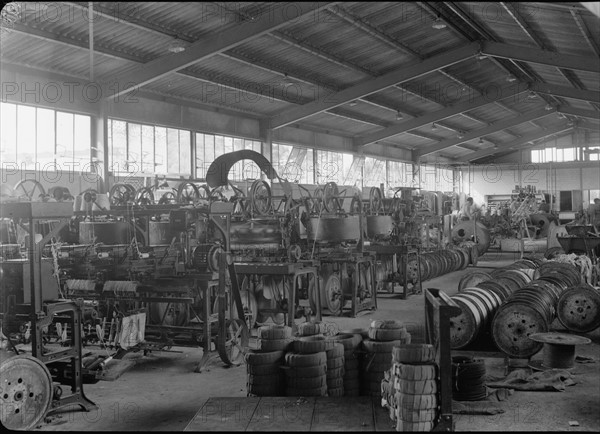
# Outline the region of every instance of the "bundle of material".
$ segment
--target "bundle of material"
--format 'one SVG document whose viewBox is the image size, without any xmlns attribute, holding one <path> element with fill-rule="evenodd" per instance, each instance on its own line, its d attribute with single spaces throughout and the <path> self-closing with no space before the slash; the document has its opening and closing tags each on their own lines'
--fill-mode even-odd
<svg viewBox="0 0 600 434">
<path fill-rule="evenodd" d="M 396 431 L 431 431 L 435 425 L 437 418 L 438 367 L 435 363 L 435 350 L 432 345 L 424 344 L 407 344 L 394 347 L 392 354 L 393 365 L 392 372 L 393 390 L 396 391 L 392 403 L 395 407 Z"/>
<path fill-rule="evenodd" d="M 333 341 L 342 345 L 344 349 L 344 372 L 343 376 L 344 396 L 360 396 L 360 381 L 359 358 L 359 347 L 362 340 L 362 335 L 359 333 L 342 333 L 332 337 Z"/>
<path fill-rule="evenodd" d="M 287 353 L 285 357 L 286 363 L 284 369 L 286 380 L 286 396 L 327 396 L 327 356 L 326 351 L 335 348 L 335 341 L 319 335 L 299 337 L 293 343 L 294 352 Z"/>
<path fill-rule="evenodd" d="M 326 380 L 327 382 L 327 395 L 337 397 L 344 396 L 344 385 L 343 381 L 344 373 L 344 347 L 341 343 L 337 343 L 330 349 L 326 350 L 327 362 Z"/>
<path fill-rule="evenodd" d="M 290 327 L 278 326 L 263 326 L 258 329 L 259 341 L 262 349 L 256 350 L 251 350 L 245 355 L 245 359 L 247 368 L 247 392 L 248 396 L 284 396 L 284 389 L 283 391 L 284 379 L 282 365 L 286 349 L 274 350 L 268 350 L 265 348 L 274 348 L 281 344 L 282 341 L 288 341 L 291 337 L 292 331 Z M 290 344 L 287 342 L 285 348 Z"/>
<path fill-rule="evenodd" d="M 389 370 L 392 364 L 392 352 L 394 347 L 399 345 L 410 344 L 412 338 L 402 323 L 394 320 L 376 320 L 371 322 L 368 334 L 369 338 L 362 341 L 364 356 L 362 360 L 361 373 L 361 395 L 381 397 L 381 384 L 385 377 L 385 371 Z"/>
<path fill-rule="evenodd" d="M 593 264 L 590 258 L 586 255 L 578 255 L 574 253 L 569 254 L 555 254 L 551 260 L 556 262 L 563 263 L 567 263 L 572 265 L 577 268 L 586 283 L 593 284 Z"/>
</svg>

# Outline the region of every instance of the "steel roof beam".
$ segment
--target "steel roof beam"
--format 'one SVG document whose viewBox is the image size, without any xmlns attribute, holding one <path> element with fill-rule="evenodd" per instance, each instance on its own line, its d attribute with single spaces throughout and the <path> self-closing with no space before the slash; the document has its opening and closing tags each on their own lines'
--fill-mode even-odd
<svg viewBox="0 0 600 434">
<path fill-rule="evenodd" d="M 110 95 L 105 98 L 114 98 L 159 79 L 169 74 L 197 63 L 201 60 L 230 49 L 273 31 L 293 21 L 327 7 L 330 3 L 297 3 L 294 8 L 301 11 L 293 16 L 288 16 L 281 7 L 274 12 L 272 17 L 259 19 L 239 24 L 234 31 L 227 29 L 206 36 L 191 44 L 184 52 L 165 55 L 151 61 L 121 76 L 109 77 L 103 85 L 103 95 Z M 119 89 L 113 92 L 115 82 L 119 84 Z"/>
<path fill-rule="evenodd" d="M 498 100 L 517 96 L 526 91 L 524 86 L 508 85 L 502 88 L 492 96 L 479 96 L 469 101 L 457 104 L 425 115 L 387 128 L 356 140 L 356 146 L 363 146 L 385 138 L 406 132 L 423 126 L 432 123 L 438 123 L 438 121 L 445 119 L 469 110 L 484 106 Z"/>
<path fill-rule="evenodd" d="M 414 153 L 416 158 L 431 154 L 467 141 L 517 125 L 521 124 L 533 119 L 537 119 L 549 115 L 557 110 L 548 111 L 543 108 L 526 113 L 520 116 L 503 120 L 495 123 L 488 127 L 472 131 L 464 135 L 463 139 L 454 139 L 446 140 L 434 145 L 418 149 Z"/>
<path fill-rule="evenodd" d="M 537 93 L 547 94 L 557 96 L 589 102 L 596 103 L 600 103 L 600 91 L 586 90 L 544 83 L 535 82 L 530 84 L 530 89 Z M 600 116 L 598 112 L 596 116 Z"/>
<path fill-rule="evenodd" d="M 479 51 L 479 43 L 473 43 L 427 59 L 415 65 L 405 67 L 388 73 L 371 80 L 365 81 L 356 85 L 299 107 L 287 110 L 278 115 L 271 118 L 270 123 L 270 128 L 278 128 L 284 126 L 362 97 L 375 93 L 399 83 L 407 81 L 427 74 L 435 70 L 461 62 L 471 57 Z"/>
<path fill-rule="evenodd" d="M 600 118 L 598 111 L 580 109 L 568 106 L 557 106 L 557 112 L 578 117 L 586 118 L 596 120 Z"/>
<path fill-rule="evenodd" d="M 496 148 L 489 148 L 481 150 L 459 157 L 455 158 L 455 161 L 466 162 L 473 161 L 494 154 L 502 152 L 529 142 L 535 140 L 536 140 L 571 129 L 572 127 L 565 122 L 547 129 L 528 134 L 509 143 L 501 144 Z"/>
<path fill-rule="evenodd" d="M 555 53 L 550 51 L 507 44 L 488 41 L 482 41 L 482 53 L 491 56 L 533 63 L 555 67 L 577 70 L 595 73 L 600 73 L 600 60 L 596 58 L 585 57 L 566 54 Z"/>
<path fill-rule="evenodd" d="M 579 11 L 574 8 L 570 8 L 570 12 L 577 26 L 596 57 L 600 58 L 600 49 L 590 31 L 581 17 Z"/>
</svg>

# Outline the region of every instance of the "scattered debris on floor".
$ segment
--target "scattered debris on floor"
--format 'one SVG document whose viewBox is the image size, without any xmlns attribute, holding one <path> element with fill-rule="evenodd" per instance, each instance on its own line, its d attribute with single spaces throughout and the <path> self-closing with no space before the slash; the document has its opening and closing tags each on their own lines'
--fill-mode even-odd
<svg viewBox="0 0 600 434">
<path fill-rule="evenodd" d="M 500 378 L 488 377 L 488 381 L 486 385 L 493 388 L 507 388 L 524 391 L 564 391 L 567 386 L 571 386 L 576 384 L 572 377 L 571 373 L 565 370 L 553 370 L 538 372 L 531 374 L 526 370 L 522 369 L 518 369 L 513 371 L 504 378 Z"/>
</svg>

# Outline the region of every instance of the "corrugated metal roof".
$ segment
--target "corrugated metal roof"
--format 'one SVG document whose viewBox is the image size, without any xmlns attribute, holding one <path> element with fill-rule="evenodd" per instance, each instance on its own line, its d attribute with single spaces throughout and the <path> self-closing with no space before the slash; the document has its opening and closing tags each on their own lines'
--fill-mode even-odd
<svg viewBox="0 0 600 434">
<path fill-rule="evenodd" d="M 468 44 L 476 31 L 454 13 L 448 4 L 400 2 L 342 2 L 300 19 L 291 21 L 270 33 L 245 41 L 237 46 L 147 84 L 141 89 L 187 101 L 225 107 L 265 117 L 270 117 L 344 89 L 369 82 L 379 76 Z M 94 73 L 97 80 L 122 75 L 168 53 L 168 46 L 176 37 L 190 43 L 221 31 L 235 31 L 238 25 L 282 4 L 263 2 L 220 3 L 166 2 L 94 2 Z M 397 109 L 408 119 L 442 109 L 477 95 L 473 89 L 485 90 L 491 83 L 503 84 L 507 65 L 522 79 L 529 78 L 511 62 L 474 57 L 443 69 L 444 73 L 433 71 L 401 85 L 413 92 L 394 86 L 372 92 L 352 105 L 346 102 L 333 110 L 309 116 L 296 123 L 319 130 L 343 131 L 347 135 L 364 135 L 397 123 Z M 532 2 L 507 3 L 455 2 L 450 6 L 463 9 L 468 20 L 484 29 L 498 42 L 537 49 L 541 46 L 551 51 L 585 57 L 598 56 L 593 45 L 600 45 L 597 18 L 582 7 L 572 8 Z M 1 62 L 85 78 L 90 76 L 89 65 L 87 3 L 27 2 L 22 5 L 26 12 L 17 29 L 1 38 Z M 457 114 L 440 122 L 454 129 L 468 132 L 544 107 L 547 103 L 540 97 L 530 101 L 525 94 L 471 110 L 468 114 L 480 120 Z M 557 67 L 518 61 L 537 80 L 566 87 L 582 86 L 591 90 L 600 90 L 599 73 L 568 71 L 569 80 Z M 427 125 L 413 131 L 430 139 L 406 133 L 387 138 L 380 142 L 397 143 L 404 147 L 417 148 L 455 137 L 457 132 L 440 127 L 434 132 Z M 504 143 L 540 128 L 529 121 L 485 136 L 491 140 Z M 450 17 L 448 28 L 437 30 L 432 28 L 437 9 Z M 562 97 L 561 104 L 587 110 L 596 110 L 588 102 Z M 465 153 L 460 147 L 453 147 L 432 156 Z M 556 119 L 554 113 L 535 122 L 541 125 L 551 125 Z M 526 26 L 522 28 L 508 10 L 515 12 Z M 287 72 L 292 84 L 283 84 Z M 468 143 L 477 147 L 477 140 Z M 544 97 L 554 103 L 556 98 Z"/>
</svg>

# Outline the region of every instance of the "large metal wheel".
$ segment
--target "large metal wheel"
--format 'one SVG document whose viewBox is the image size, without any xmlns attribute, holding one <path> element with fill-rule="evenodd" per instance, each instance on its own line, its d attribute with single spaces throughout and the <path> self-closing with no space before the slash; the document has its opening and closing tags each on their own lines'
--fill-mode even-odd
<svg viewBox="0 0 600 434">
<path fill-rule="evenodd" d="M 358 194 L 353 196 L 351 201 L 350 208 L 350 213 L 353 214 L 360 214 L 362 210 L 362 200 L 361 198 Z"/>
<path fill-rule="evenodd" d="M 183 182 L 177 190 L 177 203 L 182 204 L 192 204 L 200 199 L 200 191 L 196 185 L 191 182 Z"/>
<path fill-rule="evenodd" d="M 321 214 L 322 210 L 324 209 L 323 205 L 324 197 L 324 191 L 323 187 L 318 186 L 315 190 L 313 194 L 313 197 L 311 201 L 312 203 L 312 207 L 311 212 L 317 214 Z"/>
<path fill-rule="evenodd" d="M 29 201 L 34 200 L 46 195 L 46 192 L 44 188 L 41 183 L 36 180 L 32 179 L 25 179 L 20 181 L 14 186 L 14 190 L 17 195 L 21 197 L 26 196 Z"/>
<path fill-rule="evenodd" d="M 158 204 L 163 205 L 176 204 L 178 203 L 176 190 L 172 191 L 168 191 L 163 194 L 159 200 Z"/>
<path fill-rule="evenodd" d="M 268 215 L 272 209 L 271 190 L 269 186 L 265 181 L 261 180 L 257 180 L 253 182 L 250 191 L 250 200 L 252 211 L 254 215 L 261 216 Z"/>
<path fill-rule="evenodd" d="M 137 191 L 134 200 L 135 204 L 144 206 L 145 205 L 150 205 L 154 204 L 154 200 L 155 200 L 153 191 L 152 191 L 151 187 L 143 187 Z"/>
<path fill-rule="evenodd" d="M 380 189 L 376 187 L 371 187 L 369 194 L 369 205 L 371 214 L 376 214 L 380 212 L 382 208 L 383 199 L 382 194 Z"/>
<path fill-rule="evenodd" d="M 326 212 L 335 212 L 342 208 L 339 200 L 337 196 L 339 196 L 338 185 L 334 182 L 329 182 L 324 186 L 323 193 L 323 206 Z"/>
<path fill-rule="evenodd" d="M 3 350 L 0 357 L 5 358 L 0 365 L 0 420 L 3 426 L 10 430 L 31 430 L 41 423 L 51 406 L 53 394 L 52 379 L 50 372 L 44 363 L 34 357 L 23 355 L 19 355 L 7 358 L 8 354 Z"/>
<path fill-rule="evenodd" d="M 135 188 L 129 184 L 117 183 L 110 188 L 109 195 L 110 206 L 122 206 L 126 205 L 134 199 L 135 195 Z"/>
<path fill-rule="evenodd" d="M 322 293 L 322 306 L 328 309 L 333 316 L 340 316 L 342 312 L 343 302 L 343 295 L 341 281 L 339 276 L 337 273 L 333 273 L 326 277 Z"/>
<path fill-rule="evenodd" d="M 229 366 L 238 366 L 244 362 L 244 357 L 249 345 L 249 336 L 248 329 L 244 321 L 236 318 L 225 319 L 224 330 L 221 326 L 217 339 L 217 351 L 222 361 Z"/>
</svg>

